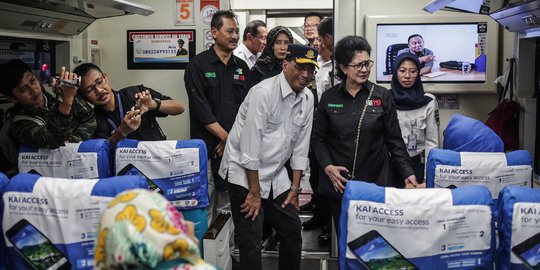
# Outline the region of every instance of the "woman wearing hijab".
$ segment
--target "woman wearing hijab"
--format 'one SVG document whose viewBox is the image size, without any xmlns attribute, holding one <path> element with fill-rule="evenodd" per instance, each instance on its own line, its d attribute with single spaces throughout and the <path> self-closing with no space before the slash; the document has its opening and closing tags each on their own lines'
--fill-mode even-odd
<svg viewBox="0 0 540 270">
<path fill-rule="evenodd" d="M 424 178 L 425 159 L 428 155 L 431 149 L 438 146 L 439 126 L 438 105 L 435 98 L 432 94 L 425 93 L 420 76 L 420 63 L 417 56 L 411 53 L 403 53 L 398 55 L 394 63 L 393 74 L 391 84 L 391 91 L 393 95 L 396 106 L 399 123 L 404 141 L 411 159 L 413 168 L 418 182 L 422 182 Z"/>
<path fill-rule="evenodd" d="M 261 55 L 251 70 L 250 77 L 250 87 L 265 79 L 278 75 L 282 70 L 282 63 L 286 56 L 288 45 L 293 43 L 293 37 L 290 31 L 285 26 L 276 26 L 268 32 L 266 45 Z"/>
<path fill-rule="evenodd" d="M 184 220 L 182 215 L 161 195 L 145 189 L 135 189 L 121 193 L 108 205 L 101 218 L 95 246 L 95 269 L 155 269 L 170 270 L 182 269 L 207 270 L 216 268 L 202 261 L 199 252 L 198 241 L 194 234 L 194 223 Z"/>
</svg>

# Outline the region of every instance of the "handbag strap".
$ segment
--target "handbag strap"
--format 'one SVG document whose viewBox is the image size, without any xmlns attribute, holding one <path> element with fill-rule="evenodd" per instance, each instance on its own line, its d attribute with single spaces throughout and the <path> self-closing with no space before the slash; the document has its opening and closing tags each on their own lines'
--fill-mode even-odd
<svg viewBox="0 0 540 270">
<path fill-rule="evenodd" d="M 513 86 L 514 68 L 515 58 L 510 58 L 509 61 L 509 69 L 508 78 L 506 82 L 505 86 L 499 98 L 499 103 L 502 103 L 504 100 L 508 91 L 510 91 L 510 100 L 513 100 Z"/>
<path fill-rule="evenodd" d="M 360 133 L 361 125 L 363 121 L 364 116 L 367 109 L 368 103 L 372 95 L 374 89 L 374 85 L 373 83 L 363 108 L 359 121 L 357 131 L 357 135 L 356 139 L 354 156 L 352 172 L 351 177 L 351 179 L 355 179 L 355 173 L 357 157 L 359 144 Z"/>
</svg>

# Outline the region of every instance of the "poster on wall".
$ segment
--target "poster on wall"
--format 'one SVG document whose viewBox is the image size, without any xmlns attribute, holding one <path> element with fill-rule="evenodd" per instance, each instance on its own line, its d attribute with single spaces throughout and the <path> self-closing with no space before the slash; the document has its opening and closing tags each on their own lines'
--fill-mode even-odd
<svg viewBox="0 0 540 270">
<path fill-rule="evenodd" d="M 203 30 L 204 38 L 204 44 L 203 44 L 205 49 L 209 49 L 215 42 L 212 35 L 211 29 L 205 29 Z"/>
<path fill-rule="evenodd" d="M 127 63 L 128 69 L 185 69 L 186 65 L 195 54 L 195 30 L 189 30 L 184 29 L 180 30 L 127 30 Z"/>
<path fill-rule="evenodd" d="M 194 14 L 194 0 L 175 0 L 175 5 L 174 9 L 175 11 L 174 15 L 175 20 L 174 24 L 177 25 L 195 25 Z"/>
<path fill-rule="evenodd" d="M 220 4 L 219 0 L 200 0 L 200 13 L 201 19 L 205 24 L 210 25 L 212 17 L 220 8 Z"/>
</svg>

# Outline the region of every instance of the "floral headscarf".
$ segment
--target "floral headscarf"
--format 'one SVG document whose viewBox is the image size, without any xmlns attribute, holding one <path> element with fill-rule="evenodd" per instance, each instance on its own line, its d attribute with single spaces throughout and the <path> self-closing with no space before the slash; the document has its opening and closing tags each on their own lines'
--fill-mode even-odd
<svg viewBox="0 0 540 270">
<path fill-rule="evenodd" d="M 278 34 L 282 33 L 286 34 L 289 39 L 291 45 L 293 42 L 293 37 L 290 31 L 286 27 L 282 26 L 276 26 L 269 31 L 267 37 L 267 42 L 265 47 L 261 55 L 258 60 L 266 64 L 270 63 L 274 63 L 280 66 L 283 60 L 281 60 L 275 57 L 273 47 Z"/>
<path fill-rule="evenodd" d="M 198 246 L 190 236 L 191 235 L 182 215 L 161 195 L 144 189 L 134 189 L 119 194 L 108 206 L 102 215 L 95 246 L 95 269 L 180 269 L 184 270 L 191 269 L 216 269 L 201 259 Z"/>
</svg>

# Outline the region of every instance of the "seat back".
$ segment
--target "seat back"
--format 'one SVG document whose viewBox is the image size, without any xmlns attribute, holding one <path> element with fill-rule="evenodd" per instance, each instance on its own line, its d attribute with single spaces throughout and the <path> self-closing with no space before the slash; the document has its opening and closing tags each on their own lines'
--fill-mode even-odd
<svg viewBox="0 0 540 270">
<path fill-rule="evenodd" d="M 349 181 L 346 186 L 343 199 L 340 216 L 339 251 L 339 261 L 340 269 L 450 269 L 493 269 L 493 248 L 495 244 L 495 236 L 492 218 L 491 204 L 493 204 L 489 190 L 481 186 L 470 186 L 453 189 L 406 189 L 386 188 L 360 181 Z M 367 268 L 361 263 L 360 259 L 370 267 Z"/>
<path fill-rule="evenodd" d="M 115 173 L 118 175 L 141 175 L 145 177 L 149 180 L 149 184 L 159 188 L 161 193 L 180 211 L 194 209 L 204 209 L 209 205 L 207 165 L 208 160 L 205 142 L 197 139 L 192 140 L 142 141 L 127 139 L 119 142 L 117 145 L 115 157 Z"/>
<path fill-rule="evenodd" d="M 382 73 L 385 75 L 392 75 L 393 73 L 393 64 L 398 53 L 401 50 L 408 47 L 408 43 L 396 43 L 398 44 L 393 44 L 388 46 L 386 52 L 386 59 L 385 64 L 386 62 L 386 68 L 384 72 Z"/>
<path fill-rule="evenodd" d="M 148 187 L 145 180 L 139 176 L 128 176 L 99 179 L 73 179 L 43 177 L 33 174 L 17 174 L 2 189 L 3 212 L 1 217 L 7 261 L 2 263 L 9 269 L 28 270 L 33 269 L 13 245 L 17 245 L 36 264 L 52 264 L 64 257 L 69 261 L 73 269 L 86 270 L 93 270 L 94 252 L 94 242 L 96 238 L 96 225 L 99 224 L 101 213 L 114 198 L 118 194 L 129 189 Z M 27 234 L 22 230 L 8 240 L 7 233 L 12 228 L 25 228 L 33 232 Z M 38 245 L 27 246 L 37 239 L 43 240 L 38 231 L 51 242 L 42 242 Z M 29 224 L 22 227 L 16 224 Z"/>
<path fill-rule="evenodd" d="M 66 143 L 66 145 L 56 149 L 38 148 L 26 146 L 21 146 L 19 150 L 19 158 L 18 167 L 20 173 L 32 173 L 47 177 L 53 177 L 75 179 L 87 179 L 106 178 L 112 176 L 111 163 L 111 158 L 112 152 L 110 143 L 105 139 L 91 139 L 77 143 Z"/>
</svg>

